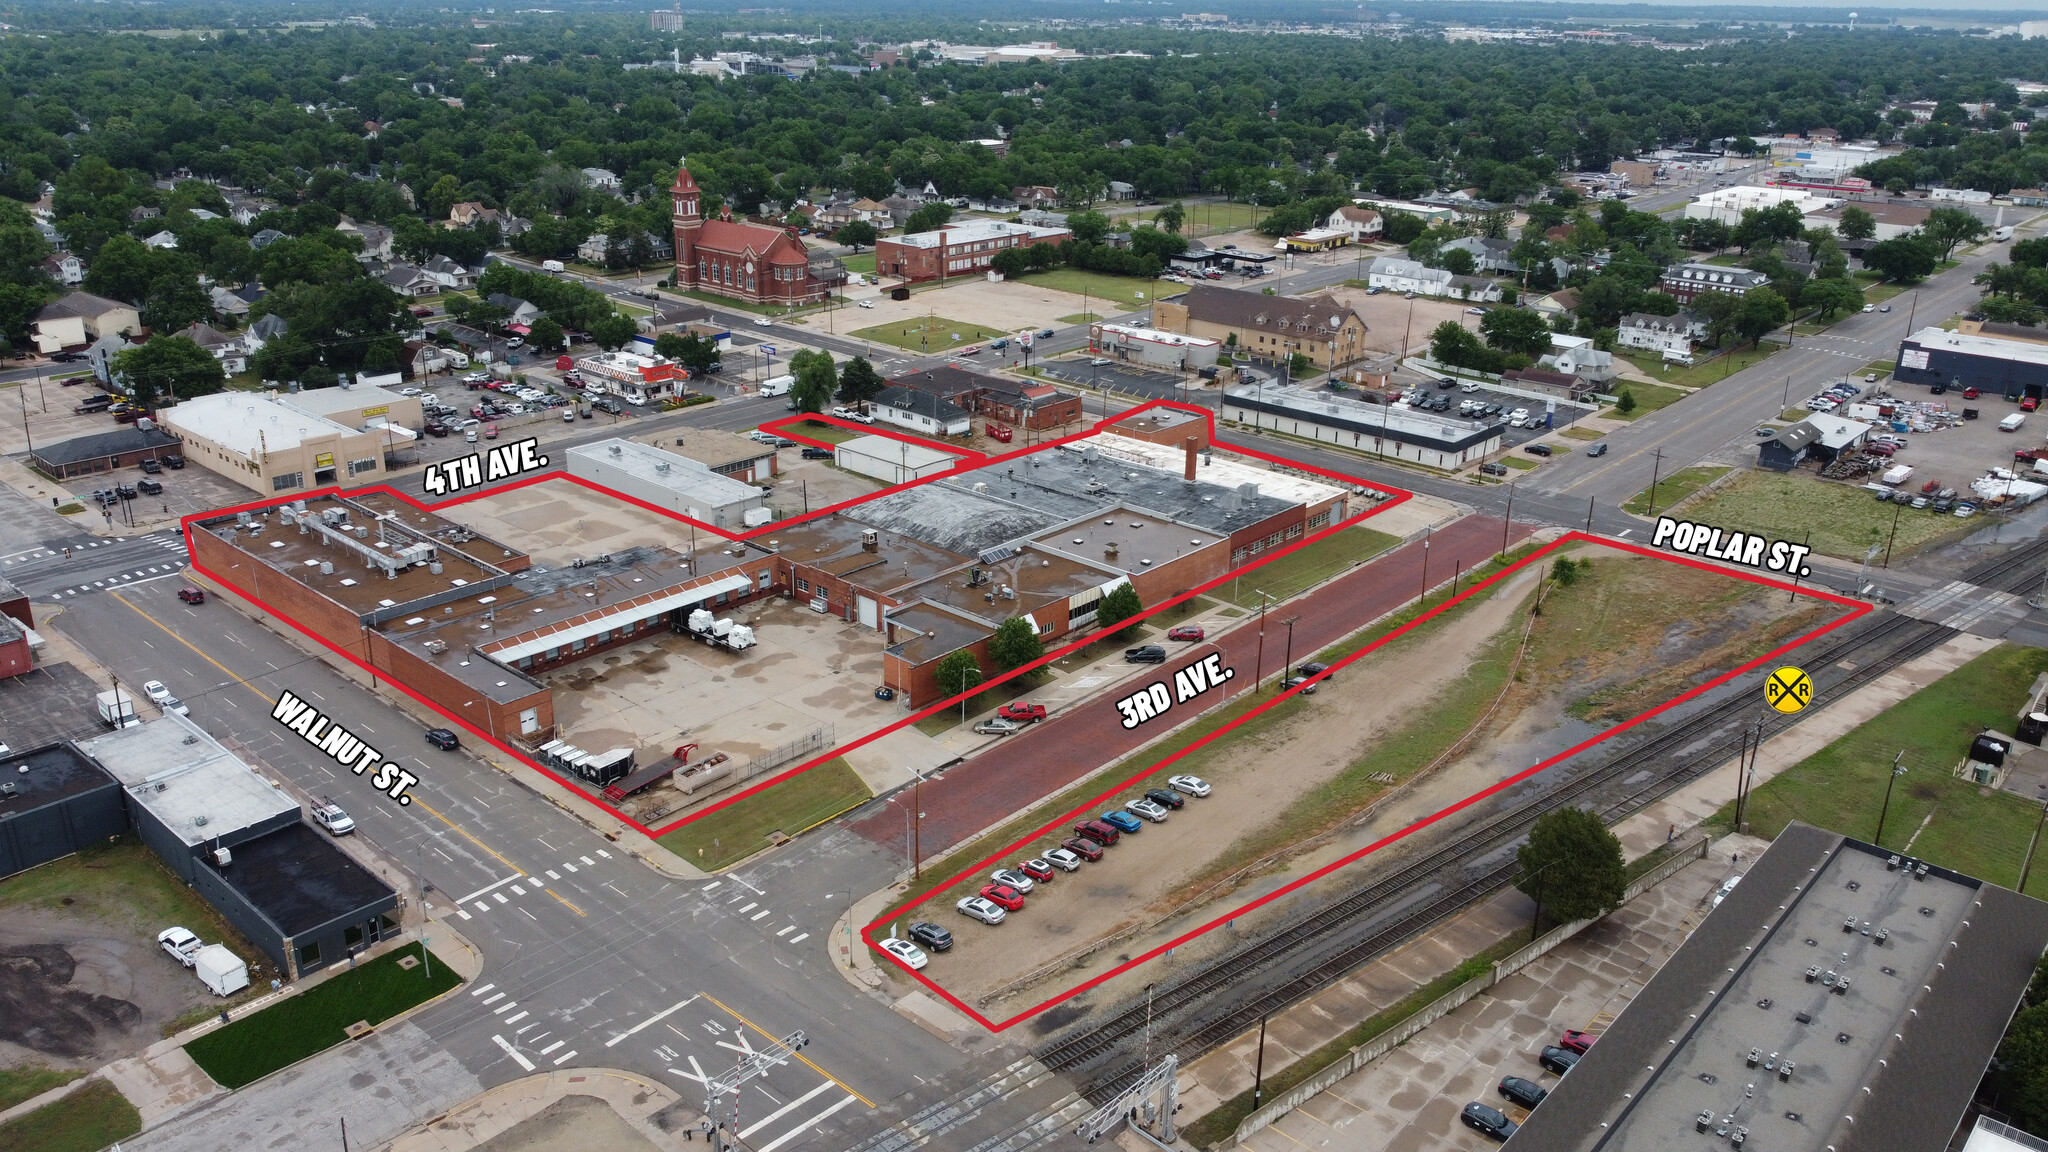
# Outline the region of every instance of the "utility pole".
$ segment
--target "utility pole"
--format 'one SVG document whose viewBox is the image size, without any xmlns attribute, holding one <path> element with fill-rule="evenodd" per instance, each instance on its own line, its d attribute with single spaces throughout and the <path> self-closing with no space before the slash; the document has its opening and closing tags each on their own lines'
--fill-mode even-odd
<svg viewBox="0 0 2048 1152">
<path fill-rule="evenodd" d="M 1262 599 L 1257 627 L 1257 643 L 1255 659 L 1255 675 L 1252 683 L 1255 690 L 1262 680 L 1263 662 L 1263 642 L 1265 633 L 1264 624 L 1266 610 L 1270 597 L 1261 590 L 1253 589 Z"/>
<path fill-rule="evenodd" d="M 1293 628 L 1299 619 L 1299 615 L 1281 621 L 1287 627 L 1286 657 L 1283 669 L 1283 681 L 1292 674 L 1291 651 Z"/>
<path fill-rule="evenodd" d="M 1882 833 L 1888 812 L 1889 801 L 1896 779 L 1904 775 L 1906 771 L 1902 764 L 1906 749 L 1901 749 L 1888 775 L 1886 792 L 1875 836 L 1873 842 L 1882 847 Z M 2022 886 L 2024 883 L 2024 867 L 2023 869 Z M 2030 843 L 2030 855 L 2033 848 Z"/>
<path fill-rule="evenodd" d="M 1592 522 L 1594 513 L 1595 501 L 1595 497 L 1589 496 L 1588 507 L 1585 532 L 1590 535 L 1592 532 Z"/>
<path fill-rule="evenodd" d="M 1904 504 L 1896 504 L 1894 522 L 1889 531 L 1885 547 L 1885 553 L 1882 567 L 1888 569 L 1889 561 L 1899 519 L 1903 512 Z"/>
<path fill-rule="evenodd" d="M 1503 543 L 1501 552 L 1504 556 L 1509 551 L 1512 514 L 1512 506 L 1515 490 L 1516 481 L 1511 480 L 1503 528 Z"/>
<path fill-rule="evenodd" d="M 2044 801 L 2041 818 L 2037 823 L 2023 866 L 2017 890 L 2024 894 L 2031 866 L 2031 862 L 2043 830 L 2043 824 L 2048 824 L 2048 801 Z"/>
<path fill-rule="evenodd" d="M 1418 603 L 1419 608 L 1426 599 L 1428 585 L 1427 580 L 1427 569 L 1431 539 L 1433 532 L 1433 526 L 1426 526 L 1425 539 L 1423 543 L 1421 569 L 1421 588 Z"/>
<path fill-rule="evenodd" d="M 1255 1060 L 1254 1112 L 1261 1108 L 1263 1093 L 1263 1056 L 1265 1045 L 1268 1016 L 1262 1015 L 1260 1023 L 1260 1031 Z M 2048 811 L 2048 807 L 2044 807 L 2044 811 Z"/>
<path fill-rule="evenodd" d="M 1653 481 L 1648 494 L 1648 515 L 1653 518 L 1655 514 L 1655 491 L 1661 476 L 1661 460 L 1662 454 L 1661 447 L 1653 451 Z"/>
</svg>

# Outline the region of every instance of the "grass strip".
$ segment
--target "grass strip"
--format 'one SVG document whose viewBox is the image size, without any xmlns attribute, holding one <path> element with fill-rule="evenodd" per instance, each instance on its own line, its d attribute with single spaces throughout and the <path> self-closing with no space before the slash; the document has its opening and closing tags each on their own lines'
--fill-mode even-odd
<svg viewBox="0 0 2048 1152">
<path fill-rule="evenodd" d="M 1668 509 L 1731 471 L 1730 467 L 1703 465 L 1685 469 L 1662 478 L 1651 488 L 1647 488 L 1623 504 L 1623 510 L 1636 515 L 1651 515 L 1656 508 Z"/>
<path fill-rule="evenodd" d="M 870 799 L 873 793 L 842 757 L 834 757 L 784 782 L 747 797 L 658 838 L 663 847 L 694 866 L 710 870 L 722 869 L 770 846 L 769 834 L 779 832 L 791 838 Z"/>
<path fill-rule="evenodd" d="M 347 1039 L 346 1027 L 361 1020 L 376 1025 L 457 986 L 461 980 L 445 963 L 401 965 L 403 959 L 423 960 L 422 946 L 415 943 L 338 973 L 295 995 L 189 1042 L 184 1050 L 221 1086 L 234 1090 Z"/>
<path fill-rule="evenodd" d="M 1633 397 L 1635 404 L 1632 411 L 1624 413 L 1617 406 L 1601 413 L 1602 418 L 1630 421 L 1674 403 L 1689 394 L 1681 389 L 1631 380 L 1617 382 L 1614 386 L 1614 395 L 1628 394 Z"/>
<path fill-rule="evenodd" d="M 111 1084 L 103 1080 L 85 1086 L 61 1099 L 0 1126 L 0 1148 L 37 1152 L 94 1152 L 140 1133 L 142 1125 L 138 1110 Z"/>
<path fill-rule="evenodd" d="M 1889 783 L 1891 787 L 1881 844 L 1901 852 L 1910 839 L 1915 857 L 1997 884 L 2015 885 L 2041 811 L 2039 802 L 1951 775 L 1975 735 L 1985 727 L 2008 730 L 2035 677 L 2048 669 L 2048 650 L 2006 644 L 1987 652 L 1883 712 L 1757 788 L 1750 795 L 1746 817 L 1751 833 L 1773 839 L 1793 818 L 1860 838 L 1875 838 Z M 2027 894 L 2048 897 L 2048 868 L 2035 867 L 2029 878 Z M 1723 831 L 1733 827 L 1732 803 L 1710 821 Z M 1890 770 L 1901 749 L 1906 774 L 1892 781 Z"/>
<path fill-rule="evenodd" d="M 1225 599 L 1242 607 L 1256 607 L 1261 601 L 1260 590 L 1276 601 L 1288 599 L 1311 587 L 1378 556 L 1399 544 L 1399 537 L 1364 526 L 1354 526 L 1329 535 L 1259 567 L 1245 577 L 1235 578 Z"/>
<path fill-rule="evenodd" d="M 1897 505 L 1878 503 L 1870 490 L 1858 484 L 1821 481 L 1808 474 L 1752 471 L 1736 476 L 1686 509 L 1686 520 L 1781 540 L 1805 542 L 1810 532 L 1812 548 L 1820 554 L 1860 562 L 1871 545 L 1890 546 L 1893 563 L 1943 539 L 1975 530 L 1980 523 L 1926 510 L 1903 510 Z M 1659 508 L 1669 505 L 1660 484 Z"/>
<path fill-rule="evenodd" d="M 1512 954 L 1527 941 L 1517 932 L 1414 990 L 1407 996 L 1264 1079 L 1264 1099 L 1269 1103 L 1346 1057 L 1354 1049 L 1368 1043 L 1397 1026 L 1468 981 L 1487 973 L 1495 962 Z M 1244 1119 L 1254 1113 L 1252 1090 L 1245 1090 L 1180 1130 L 1183 1140 L 1198 1148 L 1217 1148 L 1230 1140 Z"/>
<path fill-rule="evenodd" d="M 54 1088 L 66 1084 L 86 1074 L 83 1070 L 51 1068 L 37 1063 L 0 1070 L 0 1112 L 11 1108 Z"/>
</svg>

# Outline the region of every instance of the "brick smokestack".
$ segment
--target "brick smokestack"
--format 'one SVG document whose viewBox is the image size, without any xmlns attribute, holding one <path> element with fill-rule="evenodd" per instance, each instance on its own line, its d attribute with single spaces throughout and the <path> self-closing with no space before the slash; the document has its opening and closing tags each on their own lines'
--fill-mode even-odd
<svg viewBox="0 0 2048 1152">
<path fill-rule="evenodd" d="M 1184 440 L 1184 451 L 1185 455 L 1184 470 L 1184 479 L 1188 482 L 1193 482 L 1196 478 L 1198 439 L 1191 437 Z"/>
</svg>

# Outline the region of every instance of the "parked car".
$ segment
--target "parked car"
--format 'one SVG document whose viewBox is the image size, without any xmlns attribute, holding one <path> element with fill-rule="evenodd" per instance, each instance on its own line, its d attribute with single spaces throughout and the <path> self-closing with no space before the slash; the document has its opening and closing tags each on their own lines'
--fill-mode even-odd
<svg viewBox="0 0 2048 1152">
<path fill-rule="evenodd" d="M 1579 1054 L 1567 1049 L 1555 1046 L 1545 1046 L 1539 1056 L 1539 1064 L 1546 1070 L 1561 1076 L 1569 1072 L 1576 1064 L 1580 1058 Z"/>
<path fill-rule="evenodd" d="M 1027 895 L 1034 889 L 1035 883 L 1032 878 L 1017 870 L 1004 868 L 999 868 L 990 873 L 990 879 L 997 884 L 1004 885 L 1016 890 L 1020 896 Z"/>
<path fill-rule="evenodd" d="M 998 711 L 998 715 L 1005 719 L 1021 723 L 1030 723 L 1045 720 L 1048 715 L 1046 707 L 1040 704 L 1018 701 L 1013 701 L 1003 705 Z"/>
<path fill-rule="evenodd" d="M 1179 793 L 1170 789 L 1160 788 L 1153 788 L 1145 791 L 1145 797 L 1155 803 L 1171 810 L 1179 810 L 1185 806 L 1186 798 Z"/>
<path fill-rule="evenodd" d="M 1022 730 L 1022 725 L 1000 717 L 992 717 L 976 723 L 973 730 L 978 734 L 1003 736 L 1015 733 Z"/>
<path fill-rule="evenodd" d="M 924 952 L 906 938 L 889 938 L 881 941 L 879 945 L 882 950 L 899 960 L 913 970 L 919 970 L 925 967 L 929 960 Z"/>
<path fill-rule="evenodd" d="M 1483 474 L 1497 476 L 1504 476 L 1508 474 L 1508 470 L 1505 465 L 1495 462 L 1488 462 L 1480 464 L 1479 471 Z"/>
<path fill-rule="evenodd" d="M 178 593 L 178 597 L 183 603 L 198 605 L 206 602 L 206 594 L 202 589 L 191 587 L 182 587 Z"/>
<path fill-rule="evenodd" d="M 812 460 L 830 460 L 835 458 L 834 451 L 826 448 L 806 446 L 802 448 L 801 455 L 803 459 Z"/>
<path fill-rule="evenodd" d="M 1295 665 L 1295 672 L 1301 676 L 1312 677 L 1327 671 L 1330 667 L 1326 663 L 1318 661 L 1309 661 Z"/>
<path fill-rule="evenodd" d="M 131 485 L 119 484 L 114 490 L 119 498 L 125 500 L 131 500 L 136 498 L 138 494 L 137 489 Z"/>
<path fill-rule="evenodd" d="M 1501 1080 L 1497 1089 L 1502 1097 L 1515 1104 L 1527 1109 L 1534 1109 L 1547 1095 L 1547 1090 L 1535 1083 L 1519 1077 L 1509 1076 Z"/>
<path fill-rule="evenodd" d="M 1051 338 L 1055 336 L 1055 329 L 1048 328 L 1040 331 L 1037 335 L 1041 338 Z"/>
<path fill-rule="evenodd" d="M 1127 801 L 1125 805 L 1126 810 L 1155 823 L 1163 823 L 1168 819 L 1169 813 L 1165 806 L 1159 804 L 1145 796 Z"/>
<path fill-rule="evenodd" d="M 908 929 L 908 937 L 913 941 L 935 952 L 944 952 L 950 950 L 954 943 L 952 934 L 941 926 L 927 921 L 919 921 L 911 924 Z"/>
<path fill-rule="evenodd" d="M 1582 1030 L 1565 1030 L 1558 1041 L 1558 1046 L 1582 1054 L 1586 1053 L 1598 1039 L 1598 1035 L 1588 1033 Z"/>
<path fill-rule="evenodd" d="M 1167 634 L 1168 640 L 1181 641 L 1200 641 L 1205 639 L 1205 630 L 1202 625 L 1185 624 L 1172 627 Z"/>
<path fill-rule="evenodd" d="M 970 896 L 956 902 L 956 909 L 962 913 L 985 924 L 994 925 L 1002 923 L 1007 916 L 1004 909 L 988 900 L 977 896 Z"/>
<path fill-rule="evenodd" d="M 764 316 L 756 319 L 753 324 L 759 327 L 772 327 L 774 322 L 772 319 Z"/>
<path fill-rule="evenodd" d="M 1168 784 L 1176 791 L 1198 798 L 1207 798 L 1211 793 L 1211 786 L 1197 776 L 1189 775 L 1177 775 L 1169 778 Z"/>
<path fill-rule="evenodd" d="M 1102 844 L 1088 837 L 1078 836 L 1061 841 L 1061 847 L 1053 852 L 1063 851 L 1088 862 L 1096 862 L 1102 859 L 1104 852 Z M 1053 853 L 1048 852 L 1047 859 L 1053 859 Z"/>
<path fill-rule="evenodd" d="M 873 300 L 863 300 L 858 303 L 857 307 L 864 309 L 871 309 L 875 307 Z"/>
<path fill-rule="evenodd" d="M 1591 444 L 1585 452 L 1588 457 L 1595 458 L 1603 456 L 1608 452 L 1609 446 L 1605 440 Z"/>
<path fill-rule="evenodd" d="M 1035 858 L 1029 860 L 1021 861 L 1017 866 L 1016 870 L 1038 882 L 1051 881 L 1055 876 L 1054 868 L 1043 858 Z"/>
<path fill-rule="evenodd" d="M 161 495 L 164 491 L 163 485 L 156 480 L 145 478 L 137 482 L 136 489 L 140 494 Z"/>
<path fill-rule="evenodd" d="M 1099 819 L 1126 834 L 1136 834 L 1142 831 L 1142 822 L 1134 816 L 1119 810 L 1109 810 L 1099 814 Z"/>
<path fill-rule="evenodd" d="M 343 809 L 329 801 L 313 806 L 312 815 L 314 822 L 334 836 L 347 835 L 355 830 L 355 822 Z"/>
<path fill-rule="evenodd" d="M 1084 820 L 1073 825 L 1072 830 L 1075 834 L 1092 840 L 1104 847 L 1114 846 L 1123 834 L 1117 827 L 1099 820 Z"/>
<path fill-rule="evenodd" d="M 157 459 L 148 458 L 141 461 L 139 465 L 141 471 L 147 474 L 159 474 L 163 468 Z"/>
<path fill-rule="evenodd" d="M 179 453 L 164 453 L 159 458 L 164 465 L 174 470 L 182 469 L 185 465 L 185 459 Z"/>
<path fill-rule="evenodd" d="M 1046 851 L 1042 858 L 1045 862 L 1064 871 L 1071 872 L 1077 870 L 1084 860 L 1077 852 L 1065 847 L 1058 847 Z"/>
<path fill-rule="evenodd" d="M 1025 894 L 1012 885 L 992 883 L 981 887 L 979 894 L 983 899 L 993 903 L 1007 911 L 1017 911 L 1023 909 L 1025 902 Z"/>
<path fill-rule="evenodd" d="M 1518 1126 L 1498 1110 L 1479 1102 L 1466 1104 L 1460 1115 L 1463 1123 L 1489 1137 L 1499 1141 L 1506 1141 L 1518 1130 Z"/>
<path fill-rule="evenodd" d="M 1317 690 L 1317 685 L 1311 682 L 1305 677 L 1296 675 L 1285 678 L 1280 682 L 1280 690 L 1286 692 L 1299 688 L 1302 696 L 1314 695 Z"/>
<path fill-rule="evenodd" d="M 1127 663 L 1146 663 L 1157 664 L 1164 663 L 1168 655 L 1162 646 L 1154 645 L 1146 645 L 1125 650 L 1124 658 Z"/>
<path fill-rule="evenodd" d="M 454 731 L 444 728 L 433 728 L 425 731 L 424 736 L 427 742 L 442 750 L 454 750 L 460 747 L 459 738 Z"/>
<path fill-rule="evenodd" d="M 1978 388 L 1972 386 L 1964 388 L 1963 395 L 1964 399 L 1980 399 L 1981 393 Z"/>
<path fill-rule="evenodd" d="M 150 700 L 160 706 L 175 697 L 163 682 L 156 680 L 149 680 L 143 686 L 143 691 Z"/>
<path fill-rule="evenodd" d="M 158 938 L 160 947 L 168 954 L 182 965 L 188 968 L 194 966 L 194 959 L 201 946 L 201 941 L 195 934 L 180 926 L 173 926 L 160 932 Z"/>
</svg>

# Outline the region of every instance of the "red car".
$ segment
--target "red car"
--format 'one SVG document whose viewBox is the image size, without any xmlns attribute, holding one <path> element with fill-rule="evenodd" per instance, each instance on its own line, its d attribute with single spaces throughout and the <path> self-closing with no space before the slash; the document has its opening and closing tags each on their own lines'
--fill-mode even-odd
<svg viewBox="0 0 2048 1152">
<path fill-rule="evenodd" d="M 2030 412 L 2035 411 L 2038 407 L 2039 403 L 2037 399 L 2033 397 L 2026 397 L 2020 401 L 2019 407 L 2021 411 Z"/>
<path fill-rule="evenodd" d="M 992 883 L 981 888 L 978 894 L 1008 911 L 1017 911 L 1023 909 L 1025 902 L 1025 896 L 1015 888 L 1007 884 Z"/>
<path fill-rule="evenodd" d="M 419 318 L 428 318 L 434 315 L 433 309 L 425 307 L 417 307 L 410 310 L 412 315 Z"/>
<path fill-rule="evenodd" d="M 1022 723 L 1041 721 L 1047 718 L 1048 713 L 1045 705 L 1020 702 L 1005 703 L 997 712 L 1001 718 Z"/>
<path fill-rule="evenodd" d="M 1088 838 L 1106 847 L 1115 845 L 1122 834 L 1117 828 L 1099 820 L 1085 820 L 1077 823 L 1071 827 L 1075 835 Z"/>
<path fill-rule="evenodd" d="M 1188 625 L 1184 624 L 1171 628 L 1168 633 L 1168 639 L 1178 641 L 1202 641 L 1205 637 L 1205 629 L 1199 625 Z"/>
<path fill-rule="evenodd" d="M 1932 494 L 1940 490 L 1942 486 L 1940 479 L 1931 479 L 1921 486 L 1920 491 L 1924 494 Z"/>
<path fill-rule="evenodd" d="M 1966 399 L 1976 399 L 1980 397 L 1981 393 L 1978 388 L 1972 386 L 1965 389 L 1962 396 Z"/>
<path fill-rule="evenodd" d="M 202 589 L 191 587 L 183 587 L 178 593 L 178 598 L 183 602 L 190 604 L 205 604 L 206 596 Z"/>
<path fill-rule="evenodd" d="M 1563 1033 L 1558 1042 L 1558 1046 L 1583 1055 L 1590 1049 L 1597 1040 L 1597 1035 L 1578 1030 L 1568 1030 Z"/>
<path fill-rule="evenodd" d="M 1077 836 L 1063 841 L 1060 846 L 1090 862 L 1099 862 L 1105 853 L 1099 843 L 1087 837 Z"/>
<path fill-rule="evenodd" d="M 1018 870 L 1040 883 L 1051 881 L 1055 876 L 1055 872 L 1051 865 L 1042 860 L 1033 859 L 1021 862 L 1016 866 Z"/>
</svg>

